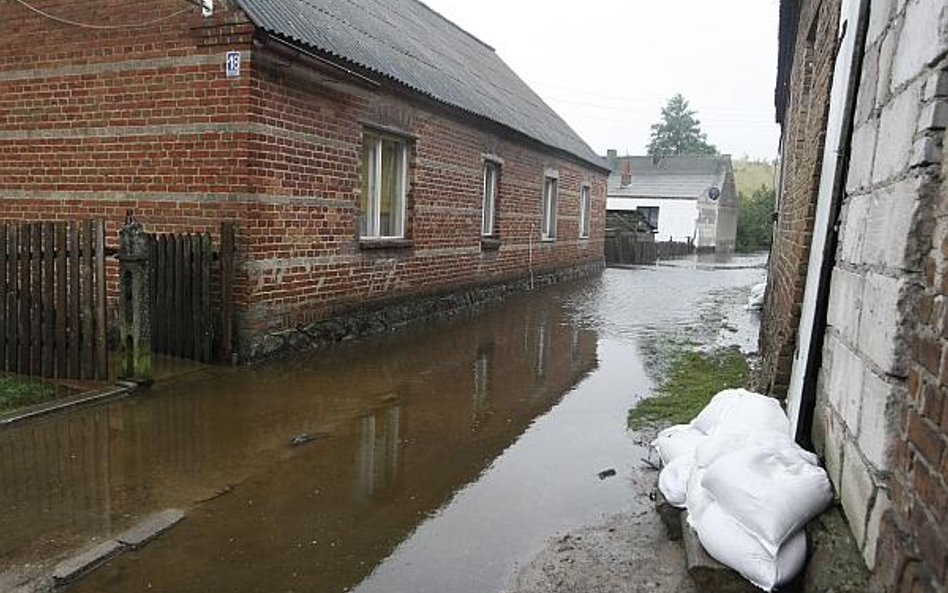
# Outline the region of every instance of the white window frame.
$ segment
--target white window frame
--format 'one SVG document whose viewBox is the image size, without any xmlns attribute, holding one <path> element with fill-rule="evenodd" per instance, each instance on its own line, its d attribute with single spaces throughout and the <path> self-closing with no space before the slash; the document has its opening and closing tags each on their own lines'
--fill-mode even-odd
<svg viewBox="0 0 948 593">
<path fill-rule="evenodd" d="M 591 215 L 591 189 L 589 185 L 582 185 L 580 191 L 579 207 L 580 211 L 579 226 L 579 238 L 588 238 L 590 233 Z"/>
<path fill-rule="evenodd" d="M 483 172 L 483 190 L 481 236 L 486 237 L 496 237 L 497 194 L 499 186 L 499 179 L 501 166 L 499 163 L 489 160 L 485 160 Z"/>
<path fill-rule="evenodd" d="M 558 176 L 548 174 L 544 176 L 542 200 L 541 201 L 541 239 L 551 241 L 556 239 L 556 234 L 558 191 Z"/>
<path fill-rule="evenodd" d="M 362 173 L 362 184 L 368 184 L 368 207 L 366 212 L 360 212 L 359 225 L 361 239 L 399 239 L 405 237 L 407 204 L 408 174 L 408 166 L 410 146 L 409 141 L 405 138 L 368 129 L 363 134 L 362 150 L 363 154 L 370 143 L 374 143 L 374 158 L 365 160 L 368 166 Z M 393 235 L 384 235 L 380 234 L 381 222 L 381 210 L 380 205 L 382 184 L 378 182 L 382 166 L 382 147 L 383 141 L 393 142 L 398 148 L 398 170 L 400 177 L 396 182 L 399 214 L 395 231 Z M 361 223 L 365 215 L 365 226 Z"/>
</svg>

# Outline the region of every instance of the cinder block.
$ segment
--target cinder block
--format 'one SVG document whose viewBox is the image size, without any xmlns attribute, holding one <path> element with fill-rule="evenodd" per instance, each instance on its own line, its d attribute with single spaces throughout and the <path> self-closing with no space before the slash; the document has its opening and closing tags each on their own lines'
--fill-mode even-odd
<svg viewBox="0 0 948 593">
<path fill-rule="evenodd" d="M 872 173 L 872 183 L 879 183 L 897 175 L 906 169 L 911 155 L 919 113 L 920 90 L 918 84 L 904 90 L 893 98 L 882 110 L 879 127 L 879 138 L 876 147 Z"/>
<path fill-rule="evenodd" d="M 894 0 L 876 0 L 873 4 L 870 14 L 870 21 L 866 42 L 867 46 L 873 44 L 888 27 L 893 17 Z"/>
<path fill-rule="evenodd" d="M 867 274 L 862 300 L 862 316 L 860 320 L 858 336 L 858 349 L 873 360 L 886 373 L 902 377 L 907 376 L 907 359 L 908 351 L 903 342 L 904 338 L 900 334 L 900 328 L 904 320 L 899 304 L 906 281 L 871 272 Z"/>
<path fill-rule="evenodd" d="M 918 203 L 915 179 L 905 179 L 894 185 L 873 192 L 871 205 L 868 209 L 864 248 L 860 263 L 879 265 L 897 270 L 907 269 L 906 252 L 909 236 L 914 227 L 913 223 Z"/>
<path fill-rule="evenodd" d="M 889 468 L 895 427 L 897 423 L 898 404 L 895 400 L 896 387 L 877 375 L 870 369 L 866 369 L 862 380 L 861 417 L 857 442 L 860 449 L 867 460 L 877 471 L 884 471 Z"/>
<path fill-rule="evenodd" d="M 867 524 L 865 541 L 862 552 L 865 563 L 870 570 L 874 569 L 882 515 L 890 508 L 891 504 L 885 489 L 878 489 L 873 506 L 870 512 Z"/>
<path fill-rule="evenodd" d="M 876 96 L 876 106 L 880 107 L 889 101 L 891 94 L 891 70 L 897 44 L 900 27 L 900 21 L 896 21 L 890 29 L 885 34 L 880 45 L 879 61 L 878 70 Z"/>
<path fill-rule="evenodd" d="M 868 187 L 871 183 L 873 162 L 876 148 L 876 139 L 878 131 L 878 123 L 876 119 L 871 119 L 865 123 L 855 128 L 853 133 L 850 163 L 846 181 L 847 193 L 854 194 L 859 188 Z"/>
<path fill-rule="evenodd" d="M 893 63 L 892 86 L 898 87 L 917 75 L 931 62 L 948 49 L 948 7 L 943 0 L 914 0 L 907 3 L 904 23 Z"/>
<path fill-rule="evenodd" d="M 827 473 L 837 492 L 840 492 L 844 454 L 844 433 L 834 413 L 828 410 L 823 415 L 824 421 L 822 427 L 824 448 L 822 454 Z"/>
<path fill-rule="evenodd" d="M 942 130 L 948 125 L 948 102 L 939 100 L 935 100 L 925 105 L 922 109 L 919 117 L 918 132 Z"/>
<path fill-rule="evenodd" d="M 926 102 L 930 101 L 938 97 L 944 97 L 948 96 L 948 72 L 940 70 L 935 70 L 929 77 L 925 84 L 923 91 L 922 100 Z"/>
<path fill-rule="evenodd" d="M 843 207 L 842 213 L 844 221 L 840 234 L 839 257 L 844 261 L 852 263 L 861 263 L 862 254 L 872 199 L 872 195 L 864 194 L 850 197 Z"/>
<path fill-rule="evenodd" d="M 876 488 L 869 469 L 861 457 L 856 446 L 853 443 L 846 441 L 841 478 L 839 488 L 841 503 L 859 548 L 863 549 L 866 539 L 866 525 L 869 512 L 869 507 Z"/>
<path fill-rule="evenodd" d="M 826 385 L 828 400 L 837 412 L 841 421 L 853 434 L 857 434 L 859 430 L 860 409 L 865 369 L 863 362 L 858 355 L 837 339 L 832 337 L 827 339 L 827 344 L 832 350 L 831 366 L 829 370 L 829 379 Z"/>
<path fill-rule="evenodd" d="M 940 163 L 942 159 L 942 146 L 934 138 L 928 137 L 923 137 L 915 141 L 913 148 L 913 153 L 909 163 L 911 167 L 923 166 L 933 164 Z"/>
<path fill-rule="evenodd" d="M 863 275 L 836 267 L 832 274 L 830 290 L 830 300 L 827 313 L 827 321 L 829 325 L 835 327 L 844 341 L 853 344 L 857 343 L 863 304 L 864 280 Z"/>
</svg>

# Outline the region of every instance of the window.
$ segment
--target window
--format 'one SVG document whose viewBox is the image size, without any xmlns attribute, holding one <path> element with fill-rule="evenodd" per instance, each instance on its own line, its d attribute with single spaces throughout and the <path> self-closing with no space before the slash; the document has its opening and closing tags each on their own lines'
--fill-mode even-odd
<svg viewBox="0 0 948 593">
<path fill-rule="evenodd" d="M 555 239 L 556 235 L 557 186 L 558 182 L 556 177 L 546 176 L 544 182 L 544 186 L 542 203 L 541 238 L 545 240 L 550 240 Z"/>
<path fill-rule="evenodd" d="M 481 235 L 487 237 L 495 236 L 495 226 L 497 193 L 499 172 L 500 166 L 494 162 L 487 161 L 484 165 L 483 186 L 483 203 Z"/>
<path fill-rule="evenodd" d="M 585 238 L 589 237 L 590 228 L 591 206 L 590 186 L 582 186 L 580 194 L 580 223 L 579 234 L 580 238 Z"/>
<path fill-rule="evenodd" d="M 408 164 L 408 145 L 404 140 L 390 136 L 367 132 L 364 136 L 362 158 L 362 172 L 363 176 L 360 203 L 359 231 L 362 238 L 403 238 L 405 233 L 405 210 Z"/>
<path fill-rule="evenodd" d="M 654 231 L 658 230 L 660 208 L 656 206 L 638 206 L 636 209 L 642 216 L 652 229 Z"/>
</svg>

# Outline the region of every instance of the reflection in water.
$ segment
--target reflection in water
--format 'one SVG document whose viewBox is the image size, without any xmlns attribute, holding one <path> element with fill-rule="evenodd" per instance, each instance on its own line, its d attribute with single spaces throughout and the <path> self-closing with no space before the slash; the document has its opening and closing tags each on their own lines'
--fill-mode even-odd
<svg viewBox="0 0 948 593">
<path fill-rule="evenodd" d="M 152 511 L 172 507 L 189 509 L 187 519 L 142 550 L 123 555 L 67 590 L 71 591 L 236 592 L 335 591 L 358 587 L 360 592 L 443 591 L 479 593 L 501 589 L 515 562 L 523 561 L 551 534 L 623 508 L 630 494 L 626 477 L 640 454 L 624 431 L 625 410 L 651 387 L 635 341 L 644 332 L 691 323 L 712 292 L 738 290 L 759 282 L 760 270 L 707 271 L 693 267 L 608 271 L 600 280 L 521 295 L 477 315 L 412 328 L 309 355 L 253 367 L 209 369 L 161 384 L 135 397 L 16 425 L 0 431 L 0 571 L 64 553 L 124 529 Z M 618 469 L 618 478 L 600 481 L 595 473 L 608 466 Z M 290 439 L 302 434 L 325 436 L 294 447 Z"/>
<path fill-rule="evenodd" d="M 472 405 L 472 431 L 477 432 L 489 411 L 491 383 L 491 363 L 493 355 L 493 343 L 488 343 L 478 347 L 474 365 L 474 387 Z"/>
<path fill-rule="evenodd" d="M 363 417 L 360 422 L 360 440 L 358 460 L 359 474 L 357 493 L 359 499 L 391 497 L 395 494 L 396 485 L 400 476 L 400 408 L 396 405 Z"/>
<path fill-rule="evenodd" d="M 595 332 L 571 328 L 561 301 L 550 293 L 543 298 L 521 297 L 471 318 L 416 328 L 277 363 L 233 369 L 215 368 L 159 386 L 141 396 L 18 425 L 0 432 L 0 529 L 0 570 L 83 546 L 91 538 L 117 533 L 150 512 L 169 507 L 191 508 L 187 520 L 140 552 L 126 554 L 72 587 L 74 591 L 136 590 L 169 591 L 337 591 L 357 584 L 413 530 L 492 463 L 539 416 L 546 412 L 597 364 Z M 291 447 L 290 440 L 300 434 L 328 436 Z"/>
</svg>

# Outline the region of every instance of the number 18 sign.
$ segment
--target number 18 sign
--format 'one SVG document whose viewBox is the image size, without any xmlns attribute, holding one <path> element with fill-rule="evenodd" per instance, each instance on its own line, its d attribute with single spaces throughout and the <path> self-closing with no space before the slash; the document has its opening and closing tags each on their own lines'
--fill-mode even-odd
<svg viewBox="0 0 948 593">
<path fill-rule="evenodd" d="M 240 76 L 241 64 L 241 53 L 238 51 L 229 51 L 226 55 L 226 78 L 235 78 Z"/>
</svg>

